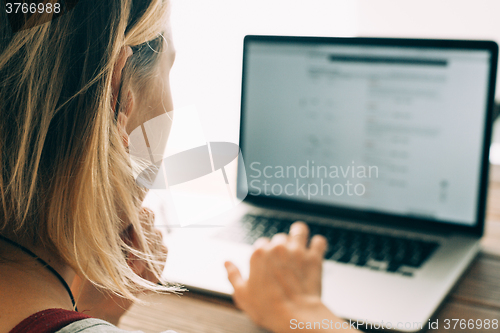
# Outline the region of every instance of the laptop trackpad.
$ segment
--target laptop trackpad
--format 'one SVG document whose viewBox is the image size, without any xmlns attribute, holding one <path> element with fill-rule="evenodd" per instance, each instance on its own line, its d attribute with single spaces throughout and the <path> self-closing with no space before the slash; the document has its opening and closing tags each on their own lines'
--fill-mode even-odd
<svg viewBox="0 0 500 333">
<path fill-rule="evenodd" d="M 250 257 L 253 251 L 253 247 L 249 245 L 225 241 L 218 239 L 199 239 L 187 237 L 169 237 L 166 241 L 169 252 L 163 277 L 172 282 L 182 282 L 183 285 L 190 286 L 194 286 L 199 289 L 230 295 L 233 293 L 233 289 L 227 278 L 227 274 L 224 265 L 224 261 L 231 261 L 239 268 L 241 273 L 244 277 L 248 277 Z"/>
</svg>

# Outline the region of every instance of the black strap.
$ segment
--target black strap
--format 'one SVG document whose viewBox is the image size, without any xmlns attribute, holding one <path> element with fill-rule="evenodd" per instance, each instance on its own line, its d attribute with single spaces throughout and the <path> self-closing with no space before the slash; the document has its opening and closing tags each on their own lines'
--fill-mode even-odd
<svg viewBox="0 0 500 333">
<path fill-rule="evenodd" d="M 1 239 L 10 244 L 18 248 L 32 257 L 40 263 L 52 273 L 56 276 L 63 285 L 67 291 L 71 299 L 71 300 L 74 310 L 78 312 L 75 300 L 70 288 L 66 282 L 60 274 L 52 267 L 42 259 L 25 247 L 1 235 L 0 234 L 0 239 Z"/>
</svg>

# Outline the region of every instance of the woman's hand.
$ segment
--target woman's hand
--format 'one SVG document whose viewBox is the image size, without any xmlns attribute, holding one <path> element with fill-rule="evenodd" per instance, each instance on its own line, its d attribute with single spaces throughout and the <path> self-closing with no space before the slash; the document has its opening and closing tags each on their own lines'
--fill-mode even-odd
<svg viewBox="0 0 500 333">
<path fill-rule="evenodd" d="M 255 323 L 274 332 L 286 332 L 291 331 L 291 320 L 295 319 L 299 322 L 311 322 L 326 319 L 336 322 L 341 320 L 334 316 L 324 305 L 321 301 L 321 291 L 322 261 L 327 245 L 325 238 L 317 235 L 312 238 L 308 247 L 309 233 L 307 225 L 301 222 L 297 222 L 291 225 L 289 235 L 277 234 L 271 240 L 264 238 L 259 239 L 255 244 L 256 248 L 250 260 L 250 271 L 248 280 L 243 279 L 237 267 L 230 262 L 226 262 L 226 267 L 229 279 L 234 288 L 234 300 L 237 306 L 247 313 Z"/>
<path fill-rule="evenodd" d="M 77 302 L 78 310 L 93 317 L 105 320 L 115 325 L 117 325 L 122 315 L 129 309 L 133 302 L 98 288 L 89 281 L 76 275 L 71 287 Z M 150 241 L 159 256 L 166 260 L 167 250 L 162 241 L 162 235 L 160 231 L 154 228 L 154 213 L 146 208 L 142 208 L 140 215 L 142 226 L 145 230 L 146 234 L 150 235 Z M 130 252 L 127 256 L 127 261 L 136 274 L 147 280 L 155 283 L 159 282 L 153 273 L 148 268 L 147 263 L 139 259 Z M 133 247 L 139 249 L 138 236 L 133 228 L 129 226 L 123 234 L 124 240 Z"/>
</svg>

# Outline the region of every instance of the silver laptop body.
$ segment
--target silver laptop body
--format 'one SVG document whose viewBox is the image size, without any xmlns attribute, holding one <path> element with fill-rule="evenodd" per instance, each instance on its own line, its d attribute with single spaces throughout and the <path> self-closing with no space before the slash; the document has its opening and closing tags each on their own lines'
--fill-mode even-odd
<svg viewBox="0 0 500 333">
<path fill-rule="evenodd" d="M 382 327 L 411 333 L 428 327 L 430 318 L 477 253 L 484 226 L 492 113 L 498 52 L 496 43 L 483 41 L 255 36 L 246 36 L 244 46 L 240 146 L 244 162 L 238 166 L 238 196 L 245 200 L 233 209 L 203 224 L 172 229 L 166 238 L 169 254 L 164 276 L 190 288 L 226 296 L 233 292 L 222 263 L 231 259 L 246 275 L 254 239 L 285 231 L 294 220 L 307 221 L 313 233 L 327 236 L 329 246 L 324 263 L 322 299 L 337 316 L 368 324 L 359 328 Z"/>
</svg>

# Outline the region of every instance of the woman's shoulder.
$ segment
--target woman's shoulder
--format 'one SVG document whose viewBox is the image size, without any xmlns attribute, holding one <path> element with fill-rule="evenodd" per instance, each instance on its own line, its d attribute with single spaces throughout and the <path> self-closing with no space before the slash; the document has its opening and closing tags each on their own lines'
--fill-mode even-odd
<svg viewBox="0 0 500 333">
<path fill-rule="evenodd" d="M 130 331 L 123 330 L 117 327 L 106 321 L 94 318 L 89 318 L 87 319 L 83 319 L 72 323 L 68 325 L 56 332 L 57 333 L 112 333 L 130 333 Z M 162 333 L 176 333 L 176 332 L 169 330 Z M 143 333 L 140 331 L 135 331 L 132 333 Z"/>
</svg>

